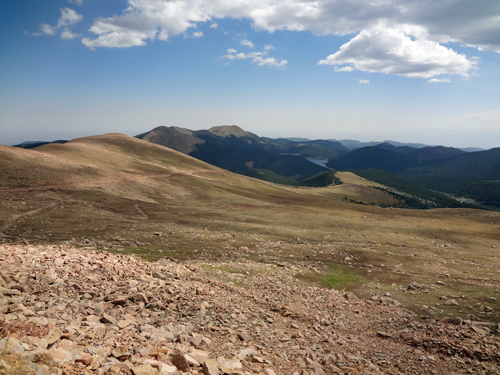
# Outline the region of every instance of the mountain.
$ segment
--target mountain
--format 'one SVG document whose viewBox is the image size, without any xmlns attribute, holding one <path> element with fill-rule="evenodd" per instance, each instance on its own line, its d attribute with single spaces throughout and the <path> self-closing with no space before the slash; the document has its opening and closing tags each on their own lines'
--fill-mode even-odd
<svg viewBox="0 0 500 375">
<path fill-rule="evenodd" d="M 164 146 L 176 150 L 185 154 L 188 154 L 197 149 L 197 145 L 204 144 L 205 141 L 196 136 L 193 131 L 175 126 L 171 127 L 160 126 L 146 133 L 137 136 L 135 137 L 146 141 Z"/>
<path fill-rule="evenodd" d="M 339 158 L 329 160 L 326 166 L 338 170 L 352 170 L 363 171 L 369 169 L 376 169 L 396 174 L 410 182 L 418 184 L 425 188 L 471 199 L 484 206 L 500 208 L 500 148 L 493 149 L 486 151 L 468 153 L 458 149 L 439 146 L 414 149 L 407 146 L 396 146 L 386 143 L 379 145 L 357 149 Z"/>
<path fill-rule="evenodd" d="M 451 167 L 443 162 L 448 159 L 453 159 L 460 156 L 464 156 L 470 159 L 472 154 L 466 152 L 455 148 L 439 146 L 429 146 L 421 148 L 414 148 L 407 146 L 396 146 L 388 142 L 372 146 L 364 147 L 353 151 L 340 157 L 329 160 L 326 166 L 339 170 L 344 170 L 348 169 L 359 170 L 374 168 L 393 173 L 402 172 L 410 168 L 415 168 L 426 165 L 432 168 L 437 165 L 443 164 L 446 169 Z"/>
<path fill-rule="evenodd" d="M 424 144 L 418 143 L 404 143 L 395 141 L 387 140 L 380 142 L 373 142 L 375 141 L 367 142 L 362 142 L 355 140 L 341 140 L 337 142 L 341 143 L 349 149 L 353 150 L 364 147 L 376 146 L 382 144 L 387 144 L 398 147 L 403 147 L 420 148 L 427 147 L 429 146 Z"/>
<path fill-rule="evenodd" d="M 500 148 L 496 148 L 485 151 L 468 153 L 454 157 L 408 169 L 401 172 L 400 175 L 405 178 L 427 188 L 445 192 L 455 196 L 467 198 L 489 207 L 500 208 Z"/>
<path fill-rule="evenodd" d="M 374 147 L 364 147 L 353 151 L 337 159 L 330 159 L 326 165 L 328 167 L 338 170 L 361 170 L 374 168 L 383 170 L 391 173 L 395 173 L 403 171 L 408 168 L 413 167 L 418 165 L 418 161 L 413 157 L 391 151 L 376 146 Z"/>
<path fill-rule="evenodd" d="M 310 140 L 306 138 L 294 137 L 289 137 L 287 138 L 281 138 L 279 139 L 284 139 L 289 140 L 295 142 L 307 142 Z"/>
<path fill-rule="evenodd" d="M 301 180 L 309 179 L 321 173 L 329 173 L 327 169 L 305 160 L 303 156 L 328 158 L 337 156 L 341 152 L 319 144 L 297 145 L 294 141 L 274 140 L 267 138 L 262 138 L 235 125 L 216 126 L 206 130 L 193 131 L 176 127 L 158 127 L 149 132 L 136 136 L 138 138 L 174 149 L 209 163 L 236 173 L 243 174 L 273 182 L 292 184 L 300 184 Z M 320 141 L 327 145 L 338 148 L 345 152 L 342 145 L 326 141 Z M 315 181 L 327 181 L 327 179 L 318 179 Z"/>
<path fill-rule="evenodd" d="M 414 148 L 409 146 L 396 146 L 390 143 L 386 142 L 377 145 L 371 146 L 378 148 L 390 151 L 398 154 L 409 155 L 413 154 L 417 149 Z"/>
<path fill-rule="evenodd" d="M 340 143 L 350 150 L 353 150 L 364 147 L 373 146 L 380 144 L 382 142 L 362 142 L 355 140 L 351 140 L 347 139 L 343 140 L 336 141 L 338 140 L 331 139 L 331 141 L 338 142 Z"/>
<path fill-rule="evenodd" d="M 467 147 L 465 148 L 460 148 L 462 151 L 471 152 L 486 151 L 486 149 L 475 147 Z"/>
<path fill-rule="evenodd" d="M 457 148 L 440 146 L 427 146 L 420 148 L 416 149 L 411 155 L 415 157 L 416 159 L 420 161 L 445 159 L 467 154 L 467 152 Z"/>
<path fill-rule="evenodd" d="M 427 146 L 419 148 L 416 148 L 408 146 L 397 146 L 391 143 L 385 142 L 380 144 L 372 147 L 382 148 L 386 150 L 394 152 L 400 154 L 407 155 L 415 158 L 420 162 L 426 160 L 432 160 L 443 159 L 447 158 L 466 154 L 468 152 L 455 148 L 451 147 L 437 146 Z"/>
<path fill-rule="evenodd" d="M 208 130 L 201 130 L 195 132 L 198 137 L 221 148 L 240 148 L 247 147 L 259 149 L 273 149 L 275 146 L 270 145 L 264 140 L 252 133 L 246 131 L 235 125 L 227 126 L 217 126 L 213 127 Z"/>
<path fill-rule="evenodd" d="M 421 176 L 435 176 L 474 179 L 479 180 L 500 180 L 500 148 L 494 148 L 487 151 L 464 153 L 457 156 L 445 159 L 438 162 L 427 164 L 405 171 L 402 175 Z"/>
</svg>

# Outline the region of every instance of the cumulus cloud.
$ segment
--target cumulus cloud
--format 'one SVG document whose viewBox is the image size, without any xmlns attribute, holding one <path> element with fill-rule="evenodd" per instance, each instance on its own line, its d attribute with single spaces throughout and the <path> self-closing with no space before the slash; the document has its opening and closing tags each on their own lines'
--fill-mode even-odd
<svg viewBox="0 0 500 375">
<path fill-rule="evenodd" d="M 143 32 L 147 29 L 167 29 L 170 35 L 176 35 L 184 32 L 196 23 L 225 18 L 249 18 L 255 28 L 272 32 L 278 30 L 311 31 L 319 35 L 344 35 L 358 32 L 384 22 L 389 25 L 404 24 L 422 28 L 435 41 L 454 41 L 467 45 L 500 51 L 500 36 L 498 32 L 498 17 L 500 13 L 500 3 L 492 1 L 471 2 L 467 0 L 438 1 L 432 0 L 324 0 L 320 1 L 300 0 L 242 0 L 236 1 L 216 0 L 128 0 L 128 6 L 121 15 L 95 21 L 109 23 L 124 27 L 123 32 L 134 30 Z M 93 31 L 105 31 L 97 28 Z"/>
<path fill-rule="evenodd" d="M 56 31 L 56 27 L 52 27 L 48 24 L 43 23 L 40 25 L 41 33 L 39 32 L 34 33 L 33 35 L 38 36 L 42 34 L 53 35 L 51 36 L 55 35 Z"/>
<path fill-rule="evenodd" d="M 220 57 L 225 58 L 231 60 L 239 60 L 250 59 L 254 63 L 260 66 L 264 66 L 280 68 L 284 68 L 288 64 L 288 60 L 278 60 L 273 57 L 266 57 L 269 50 L 265 50 L 262 52 L 240 53 L 236 50 L 231 48 L 227 50 L 227 55 L 226 55 Z"/>
<path fill-rule="evenodd" d="M 66 28 L 62 31 L 61 36 L 61 38 L 66 40 L 70 40 L 77 37 L 81 36 L 81 34 L 75 34 L 71 32 L 68 28 Z"/>
<path fill-rule="evenodd" d="M 34 37 L 43 34 L 54 36 L 59 29 L 63 28 L 63 32 L 61 34 L 61 38 L 66 39 L 71 39 L 80 35 L 72 34 L 69 28 L 83 19 L 83 16 L 78 13 L 72 9 L 66 7 L 60 9 L 61 15 L 56 26 L 52 26 L 43 22 L 40 26 L 41 32 L 37 32 L 33 33 Z"/>
<path fill-rule="evenodd" d="M 361 84 L 370 84 L 370 81 L 367 79 L 360 79 L 359 82 Z"/>
<path fill-rule="evenodd" d="M 66 7 L 61 9 L 61 16 L 58 21 L 58 23 L 56 27 L 59 28 L 63 26 L 70 26 L 75 24 L 79 22 L 83 19 L 83 16 L 79 14 L 75 11 L 72 9 Z"/>
<path fill-rule="evenodd" d="M 355 37 L 340 47 L 339 51 L 318 62 L 322 65 L 348 65 L 347 67 L 354 68 L 362 71 L 401 75 L 409 77 L 429 78 L 443 74 L 458 74 L 468 78 L 470 70 L 474 68 L 476 63 L 465 56 L 443 46 L 436 42 L 422 38 L 422 33 L 416 38 L 412 38 L 399 29 L 382 26 L 377 26 L 369 30 L 363 30 Z"/>
<path fill-rule="evenodd" d="M 354 70 L 354 68 L 350 66 L 346 66 L 341 68 L 335 67 L 335 71 L 338 72 L 350 72 Z"/>
<path fill-rule="evenodd" d="M 254 48 L 254 44 L 250 41 L 245 39 L 240 42 L 241 45 L 246 46 L 250 48 Z"/>
<path fill-rule="evenodd" d="M 443 79 L 433 78 L 428 81 L 428 82 L 433 83 L 449 83 L 452 82 L 448 79 Z"/>
<path fill-rule="evenodd" d="M 254 29 L 270 32 L 281 30 L 313 32 L 317 35 L 355 35 L 352 40 L 321 61 L 336 66 L 336 71 L 347 72 L 348 68 L 414 77 L 428 78 L 444 74 L 457 74 L 465 76 L 475 67 L 472 59 L 459 54 L 443 44 L 450 42 L 485 50 L 500 52 L 500 34 L 497 29 L 500 16 L 500 1 L 489 1 L 451 0 L 447 1 L 425 0 L 253 0 L 127 0 L 127 6 L 120 13 L 107 18 L 101 17 L 96 19 L 88 31 L 92 34 L 82 39 L 82 43 L 90 48 L 142 46 L 153 40 L 168 40 L 177 35 L 185 35 L 190 28 L 195 28 L 201 23 L 209 23 L 209 28 L 217 28 L 217 21 L 227 18 L 250 20 Z M 34 34 L 55 35 L 59 29 L 63 30 L 82 17 L 66 7 L 64 13 L 56 26 L 42 24 L 40 31 Z M 359 49 L 362 43 L 372 43 L 370 50 L 364 53 Z M 67 0 L 71 3 L 81 5 L 84 0 Z M 346 61 L 343 67 L 338 65 L 340 61 Z"/>
</svg>

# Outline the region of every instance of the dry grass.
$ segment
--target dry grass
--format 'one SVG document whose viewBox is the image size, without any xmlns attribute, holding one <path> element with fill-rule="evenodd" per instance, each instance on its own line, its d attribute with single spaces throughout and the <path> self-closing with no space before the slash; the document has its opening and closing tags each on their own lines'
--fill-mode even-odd
<svg viewBox="0 0 500 375">
<path fill-rule="evenodd" d="M 333 280 L 343 278 L 342 273 L 356 276 L 360 282 L 344 281 L 336 287 L 345 287 L 366 298 L 387 293 L 418 314 L 434 317 L 452 315 L 498 322 L 500 275 L 500 213 L 466 209 L 413 210 L 389 209 L 343 202 L 343 197 L 369 202 L 392 198 L 370 187 L 369 183 L 350 174 L 339 174 L 345 185 L 319 189 L 285 187 L 229 173 L 174 151 L 122 135 L 107 135 L 81 139 L 62 145 L 45 146 L 33 151 L 0 147 L 0 161 L 5 165 L 0 180 L 0 231 L 4 241 L 22 241 L 48 243 L 70 242 L 80 244 L 84 238 L 92 241 L 91 247 L 107 248 L 114 252 L 135 253 L 146 259 L 155 260 L 166 256 L 209 264 L 214 274 L 233 272 L 213 265 L 248 259 L 267 264 L 280 263 L 304 270 L 302 282 L 323 286 L 327 275 Z M 442 295 L 459 297 L 459 307 L 443 306 Z M 493 307 L 495 312 L 489 313 L 470 307 L 478 303 Z M 420 290 L 410 291 L 406 288 L 414 280 L 424 285 Z M 437 280 L 444 281 L 445 285 L 436 284 Z M 421 310 L 424 304 L 430 309 Z"/>
</svg>

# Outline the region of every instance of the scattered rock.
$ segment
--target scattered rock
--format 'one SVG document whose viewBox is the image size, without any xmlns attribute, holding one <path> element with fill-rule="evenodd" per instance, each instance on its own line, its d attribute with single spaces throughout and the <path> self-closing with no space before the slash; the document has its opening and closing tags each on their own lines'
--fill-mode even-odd
<svg viewBox="0 0 500 375">
<path fill-rule="evenodd" d="M 245 288 L 207 278 L 196 262 L 186 263 L 164 260 L 154 263 L 145 262 L 137 258 L 98 251 L 79 250 L 66 246 L 0 245 L 0 340 L 0 374 L 7 365 L 11 374 L 61 375 L 120 374 L 149 375 L 190 373 L 207 375 L 238 374 L 300 375 L 401 373 L 401 369 L 409 373 L 424 372 L 422 365 L 430 361 L 437 373 L 460 373 L 461 368 L 477 373 L 476 361 L 484 361 L 494 372 L 498 370 L 499 340 L 489 334 L 496 326 L 489 327 L 455 318 L 444 318 L 438 324 L 415 322 L 408 311 L 399 308 L 389 293 L 372 298 L 379 303 L 361 300 L 349 292 L 289 285 L 284 281 L 294 266 L 278 267 L 271 263 L 265 264 L 275 275 L 250 277 L 228 274 L 245 283 Z M 474 309 L 489 312 L 491 307 L 480 304 Z M 411 290 L 422 289 L 413 282 Z"/>
</svg>

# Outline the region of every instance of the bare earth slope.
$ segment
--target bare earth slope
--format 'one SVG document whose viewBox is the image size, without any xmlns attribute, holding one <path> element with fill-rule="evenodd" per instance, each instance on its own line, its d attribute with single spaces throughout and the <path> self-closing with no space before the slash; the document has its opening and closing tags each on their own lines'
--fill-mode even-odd
<svg viewBox="0 0 500 375">
<path fill-rule="evenodd" d="M 389 209 L 346 202 L 346 197 L 367 202 L 391 198 L 372 188 L 370 183 L 350 174 L 343 174 L 344 185 L 315 189 L 286 187 L 236 175 L 167 148 L 117 133 L 74 140 L 63 145 L 46 145 L 33 150 L 0 147 L 0 242 L 5 244 L 0 255 L 3 284 L 0 297 L 5 336 L 12 334 L 26 351 L 24 362 L 68 367 L 67 374 L 96 373 L 118 359 L 126 372 L 142 363 L 147 367 L 133 369 L 134 374 L 156 374 L 146 366 L 160 367 L 158 360 L 168 366 L 189 359 L 182 353 L 170 358 L 174 348 L 193 353 L 192 345 L 204 351 L 197 360 L 236 357 L 237 363 L 220 360 L 213 371 L 192 363 L 188 370 L 193 373 L 265 373 L 269 374 L 360 373 L 498 373 L 498 330 L 500 303 L 500 213 L 467 209 L 413 210 Z M 41 346 L 26 337 L 45 336 L 59 326 Z M 68 361 L 51 361 L 78 345 Z M 22 351 L 15 341 L 4 341 L 0 346 Z M 253 357 L 239 352 L 244 347 L 255 347 Z M 325 287 L 348 291 L 349 300 L 340 292 Z M 132 253 L 151 263 L 128 257 Z"/>
</svg>

